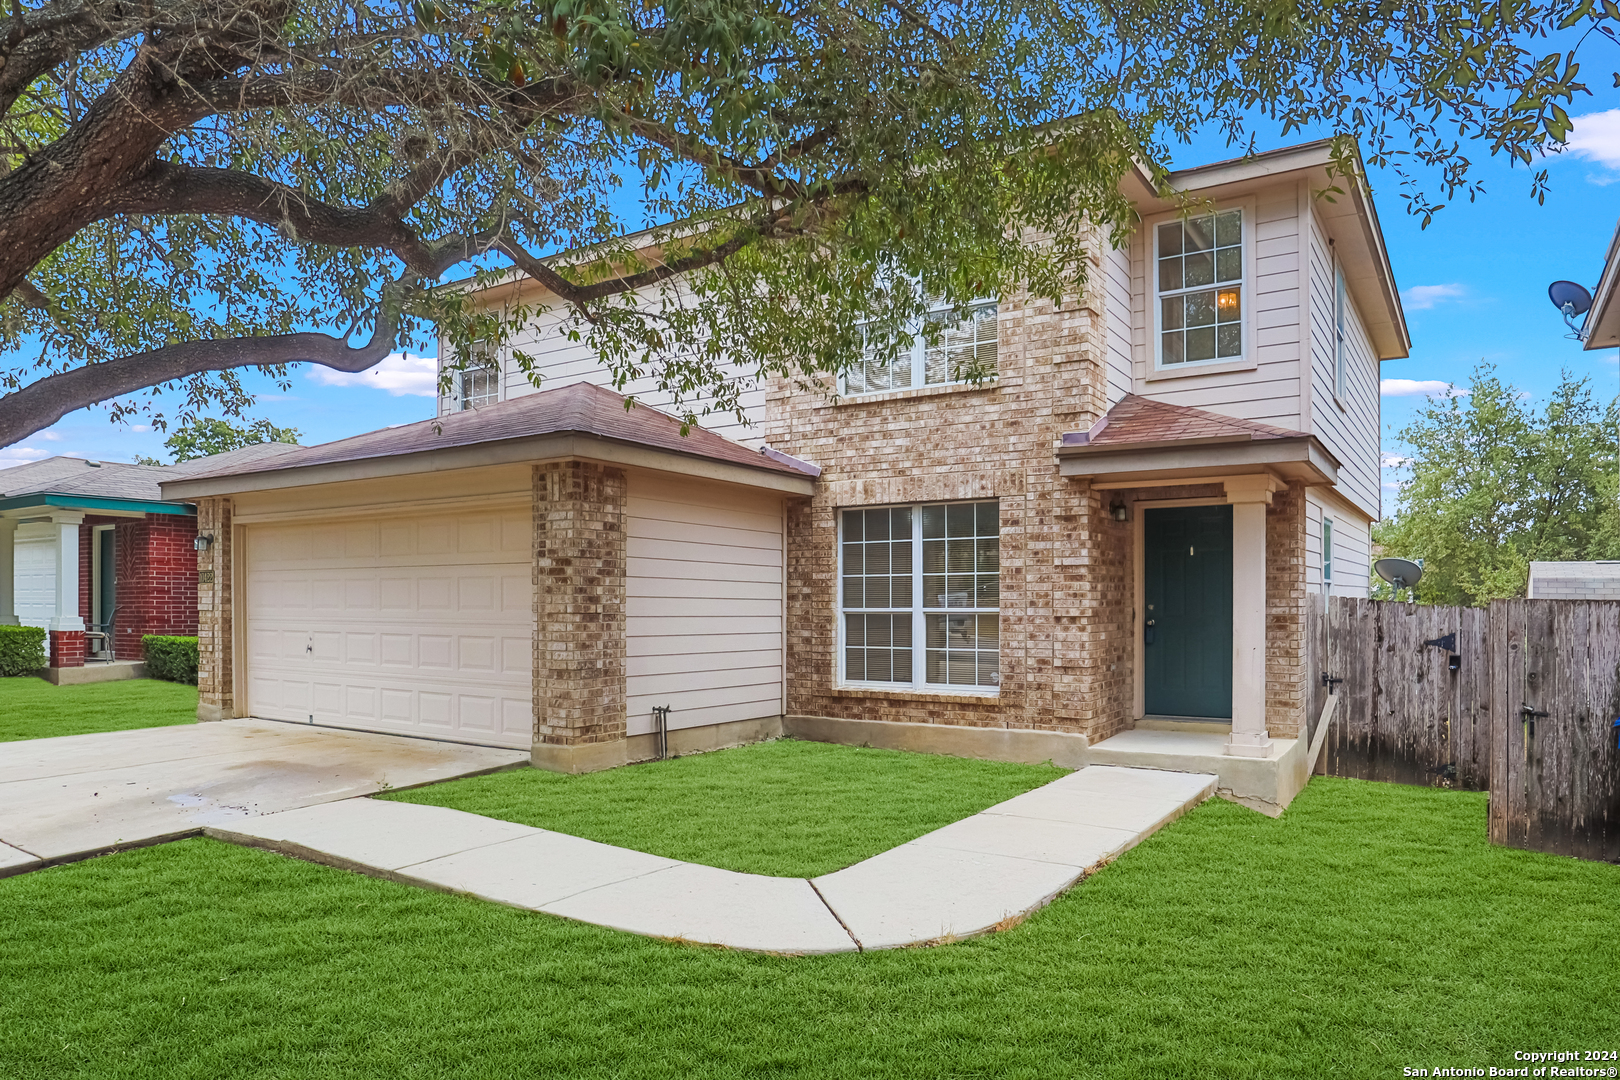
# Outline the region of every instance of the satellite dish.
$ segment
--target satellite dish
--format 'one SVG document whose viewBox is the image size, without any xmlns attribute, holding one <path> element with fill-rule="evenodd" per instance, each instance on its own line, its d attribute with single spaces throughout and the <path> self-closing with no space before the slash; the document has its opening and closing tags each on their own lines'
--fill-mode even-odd
<svg viewBox="0 0 1620 1080">
<path fill-rule="evenodd" d="M 1593 302 L 1592 294 L 1582 285 L 1570 281 L 1560 280 L 1552 283 L 1548 289 L 1548 295 L 1554 305 L 1568 317 L 1584 315 L 1591 307 Z"/>
<path fill-rule="evenodd" d="M 1422 567 L 1417 563 L 1397 558 L 1384 558 L 1375 561 L 1374 570 L 1378 575 L 1397 589 L 1414 587 L 1422 577 Z"/>
</svg>

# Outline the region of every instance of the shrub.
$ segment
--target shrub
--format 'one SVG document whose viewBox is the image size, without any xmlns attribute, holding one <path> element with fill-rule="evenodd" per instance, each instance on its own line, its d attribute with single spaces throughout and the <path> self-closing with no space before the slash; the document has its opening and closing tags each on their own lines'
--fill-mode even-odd
<svg viewBox="0 0 1620 1080">
<path fill-rule="evenodd" d="M 196 684 L 198 680 L 198 638 L 194 636 L 178 636 L 146 635 L 141 638 L 150 677 L 183 683 Z"/>
<path fill-rule="evenodd" d="M 30 626 L 0 625 L 0 676 L 18 676 L 34 674 L 47 665 L 45 645 L 46 633 L 44 629 Z"/>
</svg>

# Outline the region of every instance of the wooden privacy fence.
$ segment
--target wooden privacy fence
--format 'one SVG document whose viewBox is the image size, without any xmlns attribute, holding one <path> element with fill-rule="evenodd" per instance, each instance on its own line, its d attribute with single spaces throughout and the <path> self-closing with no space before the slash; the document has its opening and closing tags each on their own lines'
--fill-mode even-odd
<svg viewBox="0 0 1620 1080">
<path fill-rule="evenodd" d="M 1326 673 L 1341 696 L 1317 766 L 1324 774 L 1411 784 L 1490 791 L 1489 827 L 1492 843 L 1620 862 L 1620 732 L 1613 725 L 1620 712 L 1620 601 L 1500 600 L 1485 610 L 1313 596 L 1307 623 L 1307 677 L 1312 681 L 1308 714 L 1313 725 L 1327 700 Z"/>
</svg>

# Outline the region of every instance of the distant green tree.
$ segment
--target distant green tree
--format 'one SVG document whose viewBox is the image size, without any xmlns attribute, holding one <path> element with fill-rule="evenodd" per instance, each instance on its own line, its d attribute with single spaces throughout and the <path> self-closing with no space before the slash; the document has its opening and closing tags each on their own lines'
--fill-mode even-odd
<svg viewBox="0 0 1620 1080">
<path fill-rule="evenodd" d="M 1602 559 L 1620 555 L 1615 405 L 1602 409 L 1593 399 L 1588 378 L 1563 373 L 1559 384 L 1539 411 L 1518 389 L 1501 382 L 1491 365 L 1482 364 L 1473 372 L 1467 392 L 1435 397 L 1398 436 L 1408 454 L 1412 476 L 1398 491 L 1396 513 L 1375 528 L 1375 539 L 1387 555 L 1423 560 L 1424 575 L 1416 591 L 1420 602 L 1479 606 L 1493 599 L 1525 595 L 1530 561 Z"/>
<path fill-rule="evenodd" d="M 176 464 L 233 450 L 250 445 L 272 442 L 295 444 L 300 435 L 299 429 L 278 427 L 264 418 L 243 427 L 237 427 L 222 419 L 199 418 L 175 430 L 165 442 Z M 137 462 L 144 464 L 163 464 L 155 459 L 138 457 Z"/>
</svg>

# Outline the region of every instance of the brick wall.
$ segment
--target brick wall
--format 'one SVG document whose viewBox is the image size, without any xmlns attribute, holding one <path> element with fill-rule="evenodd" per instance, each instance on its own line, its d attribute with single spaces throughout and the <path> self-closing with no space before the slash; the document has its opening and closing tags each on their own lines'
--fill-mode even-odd
<svg viewBox="0 0 1620 1080">
<path fill-rule="evenodd" d="M 556 746 L 573 746 L 622 740 L 626 737 L 625 594 L 626 556 L 625 528 L 626 474 L 622 469 L 570 460 L 533 467 L 534 567 L 536 627 L 534 658 L 535 743 Z"/>
<path fill-rule="evenodd" d="M 1134 680 L 1131 634 L 1133 575 L 1130 526 L 1109 516 L 1110 494 L 1059 476 L 1053 450 L 1062 433 L 1086 429 L 1106 410 L 1104 314 L 1099 286 L 1055 308 L 1049 301 L 1017 296 L 999 307 L 999 382 L 984 388 L 922 388 L 837 403 L 779 382 L 770 392 L 765 436 L 773 446 L 823 467 L 818 494 L 789 510 L 788 580 L 788 711 L 792 714 L 1079 732 L 1101 739 L 1128 724 Z M 1001 504 L 1001 683 L 996 698 L 905 690 L 840 689 L 836 684 L 837 597 L 836 562 L 837 511 L 846 507 L 994 498 Z"/>
<path fill-rule="evenodd" d="M 1304 711 L 1308 697 L 1305 679 L 1306 558 L 1305 488 L 1296 482 L 1274 496 L 1266 518 L 1267 569 L 1266 574 L 1266 726 L 1272 737 L 1295 738 L 1303 728 Z"/>
<path fill-rule="evenodd" d="M 199 500 L 195 531 L 212 535 L 215 539 L 207 551 L 194 552 L 197 605 L 197 634 L 199 641 L 199 697 L 198 716 L 200 720 L 216 720 L 234 717 L 233 664 L 233 639 L 232 538 L 233 504 L 229 498 L 217 496 Z"/>
<path fill-rule="evenodd" d="M 198 633 L 198 563 L 194 543 L 197 530 L 195 518 L 178 515 L 148 515 L 146 519 L 119 526 L 117 543 L 120 549 L 119 659 L 143 659 L 140 639 L 144 634 L 189 635 Z M 128 571 L 135 587 L 125 590 L 125 549 L 129 551 Z M 125 596 L 133 608 L 126 617 Z"/>
<path fill-rule="evenodd" d="M 788 710 L 790 714 L 1080 732 L 1098 741 L 1130 725 L 1135 693 L 1134 526 L 1114 520 L 1109 509 L 1116 500 L 1225 497 L 1220 485 L 1093 492 L 1087 482 L 1060 477 L 1054 450 L 1063 433 L 1088 429 L 1106 410 L 1104 317 L 1100 272 L 1095 289 L 1056 308 L 1046 300 L 1017 297 L 999 307 L 999 382 L 986 388 L 922 388 L 840 402 L 779 382 L 769 392 L 765 436 L 771 445 L 823 468 L 817 495 L 789 511 L 788 586 Z M 911 690 L 875 691 L 837 687 L 837 512 L 850 507 L 995 498 L 1001 511 L 1001 686 L 995 699 Z M 1298 486 L 1278 495 L 1268 517 L 1268 543 L 1276 553 L 1268 570 L 1268 723 L 1280 737 L 1298 732 L 1303 698 L 1304 493 Z"/>
<path fill-rule="evenodd" d="M 93 620 L 94 527 L 113 525 L 116 567 L 114 653 L 119 660 L 144 660 L 141 636 L 148 634 L 192 635 L 197 632 L 197 562 L 193 546 L 196 529 L 195 519 L 187 515 L 151 514 L 139 519 L 88 514 L 80 528 L 80 614 L 88 626 Z"/>
</svg>

